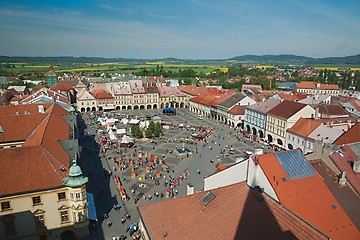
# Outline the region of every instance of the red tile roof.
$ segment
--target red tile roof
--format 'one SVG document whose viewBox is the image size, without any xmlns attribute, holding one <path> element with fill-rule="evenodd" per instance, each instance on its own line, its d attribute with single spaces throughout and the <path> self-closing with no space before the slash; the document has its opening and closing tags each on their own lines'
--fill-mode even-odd
<svg viewBox="0 0 360 240">
<path fill-rule="evenodd" d="M 281 91 L 277 93 L 279 94 L 278 95 L 282 100 L 297 101 L 307 98 L 307 94 L 298 93 L 294 92 L 296 93 L 290 92 L 292 93 L 288 93 Z"/>
<path fill-rule="evenodd" d="M 187 85 L 182 85 L 178 86 L 178 89 L 183 92 L 190 95 L 194 96 L 199 95 L 204 95 L 208 93 L 207 88 L 205 86 L 195 87 L 197 86 Z"/>
<path fill-rule="evenodd" d="M 357 111 L 360 111 L 360 101 L 356 99 L 352 98 L 348 98 L 347 101 L 353 106 L 354 106 Z"/>
<path fill-rule="evenodd" d="M 296 84 L 297 89 L 314 89 L 331 90 L 339 90 L 339 86 L 334 84 L 327 84 L 319 83 L 321 87 L 317 88 L 317 83 L 315 82 L 301 81 L 300 83 Z"/>
<path fill-rule="evenodd" d="M 141 217 L 151 239 L 163 239 L 166 232 L 166 239 L 185 239 L 198 240 L 239 239 L 252 239 L 256 240 L 263 239 L 329 239 L 323 235 L 265 194 L 256 189 L 251 189 L 243 182 L 211 190 L 216 197 L 205 206 L 202 204 L 201 200 L 207 192 L 202 192 L 166 201 L 139 206 Z"/>
<path fill-rule="evenodd" d="M 267 114 L 270 115 L 285 119 L 287 119 L 289 118 L 305 107 L 307 106 L 307 105 L 291 101 L 285 100 L 270 110 Z"/>
<path fill-rule="evenodd" d="M 6 106 L 0 106 L 0 125 L 4 132 L 0 134 L 0 143 L 13 142 L 20 141 L 24 141 L 36 127 L 47 115 L 39 113 L 38 105 L 34 104 L 32 105 L 28 105 Z M 45 111 L 49 111 L 48 110 L 51 104 L 40 104 L 44 106 Z"/>
<path fill-rule="evenodd" d="M 350 162 L 355 160 L 356 159 L 356 155 L 349 146 L 350 145 L 346 145 L 342 147 L 343 151 L 341 153 L 339 152 L 335 152 L 330 155 L 331 160 L 334 162 L 337 167 L 341 172 L 346 171 L 346 178 L 350 183 L 353 188 L 354 188 L 358 195 L 360 195 L 360 174 L 355 173 L 352 168 Z"/>
<path fill-rule="evenodd" d="M 335 144 L 339 146 L 340 146 L 343 144 L 347 144 L 351 143 L 360 142 L 360 123 L 358 122 L 353 126 L 346 132 L 339 137 L 334 143 Z"/>
<path fill-rule="evenodd" d="M 50 90 L 57 91 L 68 91 L 73 89 L 75 87 L 73 86 L 68 84 L 62 81 L 59 82 L 59 83 L 50 88 Z"/>
<path fill-rule="evenodd" d="M 246 106 L 235 105 L 235 106 L 231 108 L 228 112 L 229 113 L 235 115 L 245 115 L 245 110 Z"/>
<path fill-rule="evenodd" d="M 341 205 L 346 213 L 356 226 L 359 231 L 360 229 L 360 208 L 357 206 L 360 206 L 360 200 L 359 195 L 351 188 L 351 182 L 349 187 L 347 184 L 341 186 L 337 180 L 339 175 L 332 171 L 324 161 L 319 159 L 309 161 L 311 164 L 323 179 L 326 185 L 331 192 Z M 347 170 L 346 175 L 347 182 L 350 182 L 349 176 L 349 172 Z"/>
<path fill-rule="evenodd" d="M 313 119 L 300 118 L 292 127 L 287 130 L 300 136 L 306 137 L 318 127 L 322 124 Z"/>
<path fill-rule="evenodd" d="M 91 92 L 92 95 L 97 99 L 113 99 L 114 97 L 108 92 L 104 90 L 100 89 L 93 89 Z"/>
<path fill-rule="evenodd" d="M 281 204 L 282 204 L 316 227 L 329 236 L 334 240 L 351 239 L 357 240 L 360 239 L 360 234 L 358 230 L 326 186 L 321 177 L 317 174 L 293 180 L 290 179 L 277 159 L 274 153 L 260 155 L 258 157 L 258 162 L 268 181 L 272 187 Z M 282 178 L 286 178 L 288 181 L 282 181 Z M 301 150 L 292 150 L 296 152 Z"/>
<path fill-rule="evenodd" d="M 194 96 L 198 95 L 215 94 L 222 93 L 223 91 L 217 89 L 219 88 L 215 87 L 211 87 L 201 86 L 198 87 L 190 85 L 180 85 L 179 87 L 178 85 L 178 89 L 183 92 L 190 95 Z"/>
<path fill-rule="evenodd" d="M 209 102 L 209 105 L 212 107 L 216 108 L 218 105 L 219 104 L 226 100 L 236 93 L 237 92 L 233 90 L 229 90 L 223 93 L 218 97 L 216 97 Z"/>
<path fill-rule="evenodd" d="M 28 108 L 29 115 L 16 115 L 11 118 L 14 125 L 21 129 L 26 129 L 26 134 L 18 134 L 17 138 L 24 138 L 25 142 L 22 147 L 0 149 L 0 162 L 1 166 L 0 171 L 0 196 L 11 195 L 25 192 L 58 187 L 63 186 L 63 179 L 69 172 L 59 170 L 63 167 L 68 170 L 70 166 L 70 157 L 62 147 L 58 141 L 63 140 L 69 140 L 69 131 L 70 127 L 64 118 L 65 115 L 69 115 L 69 113 L 57 104 L 43 104 L 46 109 L 45 113 L 36 113 L 35 110 L 39 105 L 17 105 L 19 111 Z M 15 109 L 13 105 L 10 109 L 4 110 L 0 108 L 0 112 L 12 113 Z M 14 137 L 10 136 L 1 140 L 5 143 L 13 141 Z M 0 118 L 0 125 L 4 119 Z"/>
<path fill-rule="evenodd" d="M 194 97 L 190 99 L 190 101 L 200 104 L 204 105 L 209 106 L 209 104 L 214 98 L 219 97 L 220 94 L 210 94 L 206 95 L 199 95 Z"/>
</svg>

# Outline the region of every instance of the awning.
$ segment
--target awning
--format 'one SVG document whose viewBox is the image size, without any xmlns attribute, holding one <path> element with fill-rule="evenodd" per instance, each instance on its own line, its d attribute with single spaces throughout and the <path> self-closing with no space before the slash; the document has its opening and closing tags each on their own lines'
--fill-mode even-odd
<svg viewBox="0 0 360 240">
<path fill-rule="evenodd" d="M 98 220 L 97 217 L 95 204 L 93 194 L 91 193 L 87 193 L 88 207 L 88 213 L 89 217 L 88 215 L 89 220 L 97 221 Z"/>
</svg>

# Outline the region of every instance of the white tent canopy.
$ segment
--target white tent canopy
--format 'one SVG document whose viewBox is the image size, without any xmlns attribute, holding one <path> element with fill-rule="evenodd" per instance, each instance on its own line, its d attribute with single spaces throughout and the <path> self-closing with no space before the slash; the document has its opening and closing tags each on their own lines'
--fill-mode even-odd
<svg viewBox="0 0 360 240">
<path fill-rule="evenodd" d="M 117 129 L 116 134 L 120 135 L 125 134 L 126 134 L 126 129 Z"/>
<path fill-rule="evenodd" d="M 123 143 L 127 144 L 128 143 L 133 142 L 133 139 L 126 135 L 124 135 L 121 139 L 121 143 Z"/>
<path fill-rule="evenodd" d="M 140 121 L 141 120 L 135 119 L 131 119 L 129 122 L 129 124 L 138 124 Z"/>
<path fill-rule="evenodd" d="M 126 118 L 124 118 L 121 120 L 122 124 L 128 124 L 129 120 Z"/>
</svg>

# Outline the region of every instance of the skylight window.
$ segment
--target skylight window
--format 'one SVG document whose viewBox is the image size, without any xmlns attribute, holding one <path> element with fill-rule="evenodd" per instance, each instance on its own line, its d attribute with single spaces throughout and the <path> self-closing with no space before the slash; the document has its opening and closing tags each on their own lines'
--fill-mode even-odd
<svg viewBox="0 0 360 240">
<path fill-rule="evenodd" d="M 2 127 L 0 125 L 0 133 L 4 133 L 4 131 Z"/>
<path fill-rule="evenodd" d="M 210 191 L 209 192 L 205 194 L 205 196 L 201 199 L 201 203 L 202 202 L 204 206 L 208 205 L 216 196 Z"/>
</svg>

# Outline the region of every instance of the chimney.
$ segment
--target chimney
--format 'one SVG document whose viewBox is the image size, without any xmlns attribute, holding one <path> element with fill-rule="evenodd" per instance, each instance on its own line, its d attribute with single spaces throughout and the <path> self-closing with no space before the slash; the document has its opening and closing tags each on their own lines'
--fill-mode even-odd
<svg viewBox="0 0 360 240">
<path fill-rule="evenodd" d="M 318 106 L 315 110 L 315 119 L 319 119 L 319 109 Z"/>
<path fill-rule="evenodd" d="M 194 186 L 190 183 L 188 183 L 187 186 L 187 195 L 191 195 L 194 194 Z"/>
<path fill-rule="evenodd" d="M 356 160 L 354 162 L 353 167 L 353 171 L 356 173 L 360 173 L 360 155 L 358 156 L 357 156 Z"/>
<path fill-rule="evenodd" d="M 341 174 L 341 176 L 339 180 L 339 184 L 341 185 L 345 185 L 346 183 L 346 171 L 343 171 Z"/>
<path fill-rule="evenodd" d="M 316 84 L 316 88 L 319 89 L 320 88 L 320 84 L 319 80 Z"/>
</svg>

